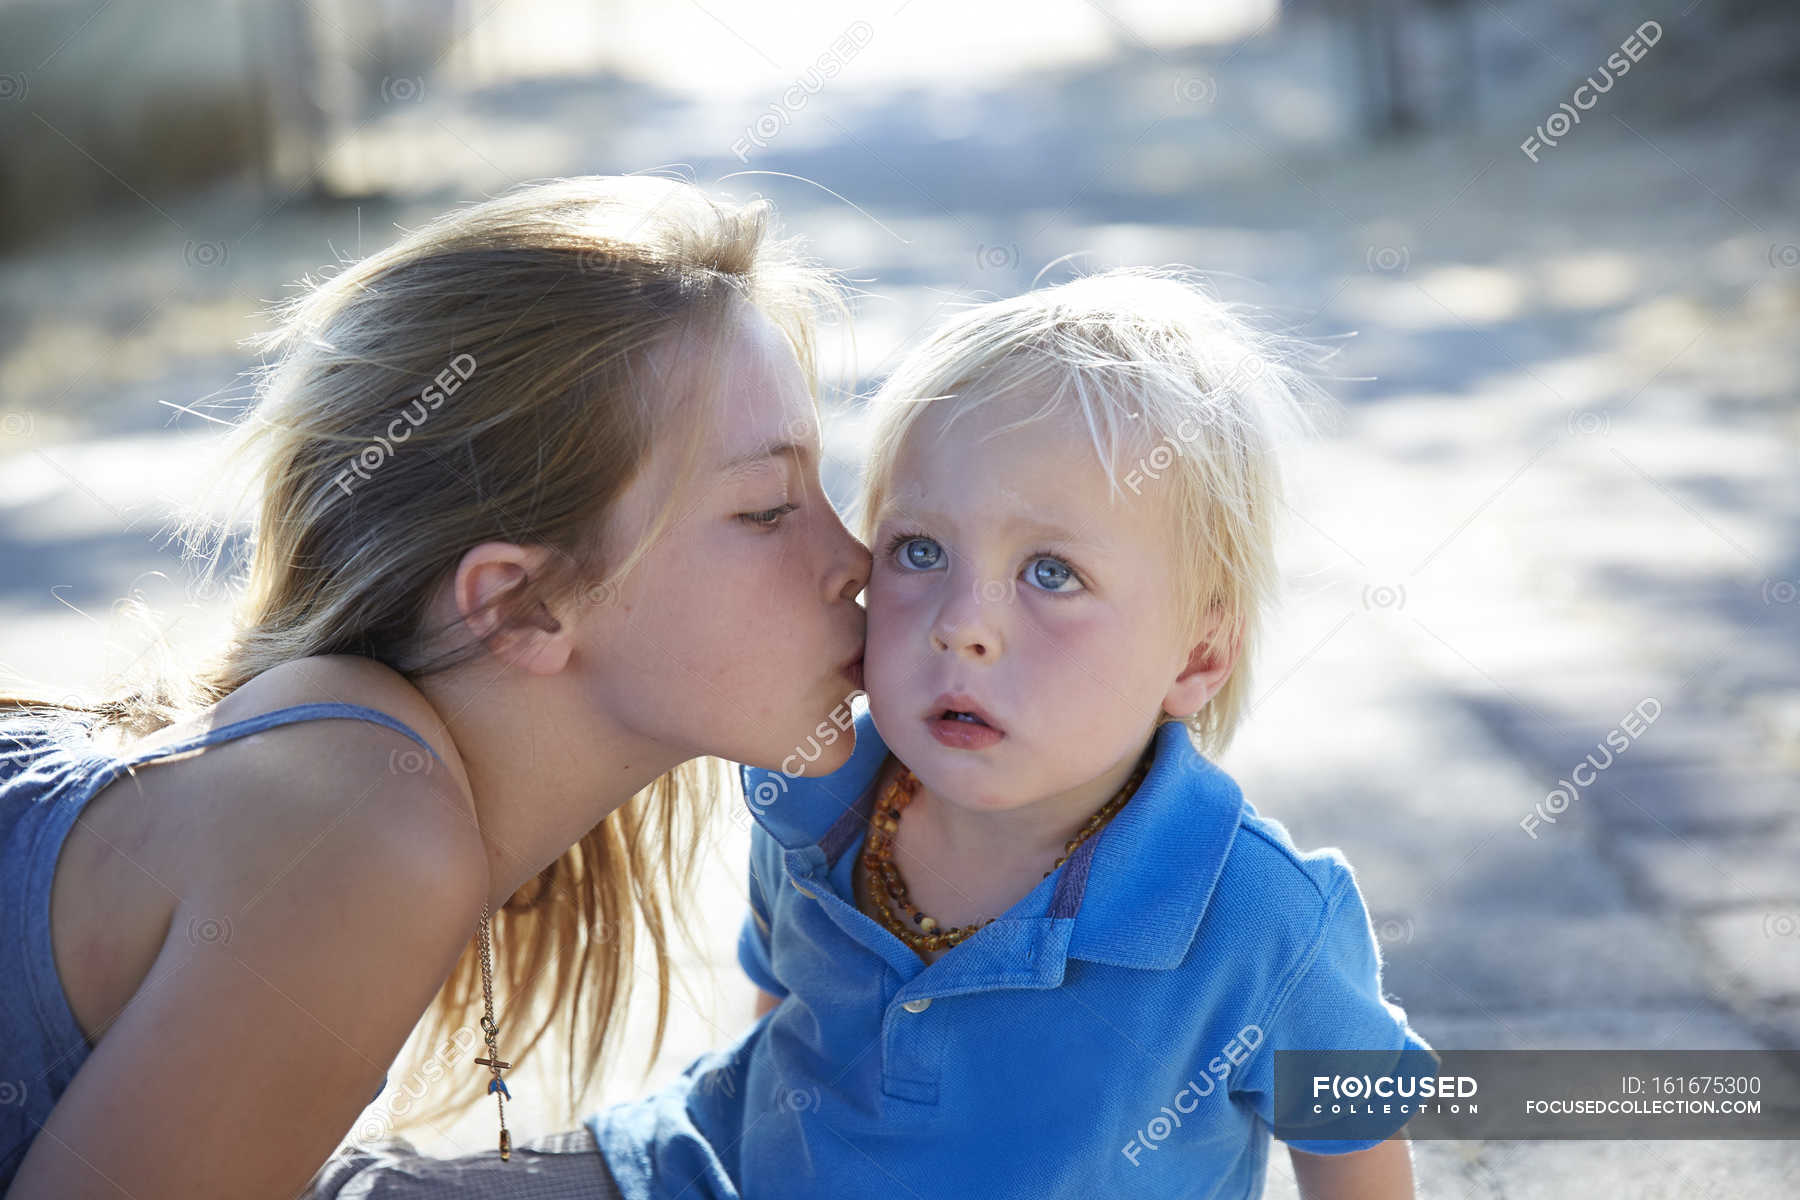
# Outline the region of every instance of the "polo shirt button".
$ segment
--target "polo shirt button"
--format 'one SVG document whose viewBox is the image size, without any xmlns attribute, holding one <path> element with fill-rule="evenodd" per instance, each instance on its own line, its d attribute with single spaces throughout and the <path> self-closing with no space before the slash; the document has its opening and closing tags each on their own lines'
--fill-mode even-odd
<svg viewBox="0 0 1800 1200">
<path fill-rule="evenodd" d="M 907 1011 L 915 1014 L 925 1011 L 931 1004 L 931 997 L 922 997 L 903 1002 L 902 1007 Z"/>
<path fill-rule="evenodd" d="M 802 886 L 797 880 L 790 878 L 790 881 L 795 889 L 802 895 L 810 899 L 816 898 L 815 894 Z"/>
</svg>

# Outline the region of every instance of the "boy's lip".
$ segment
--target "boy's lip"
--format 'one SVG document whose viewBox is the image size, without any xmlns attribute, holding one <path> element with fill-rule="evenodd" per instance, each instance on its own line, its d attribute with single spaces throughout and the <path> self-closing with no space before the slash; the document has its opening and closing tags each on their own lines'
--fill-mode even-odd
<svg viewBox="0 0 1800 1200">
<path fill-rule="evenodd" d="M 998 732 L 1005 732 L 989 711 L 985 709 L 969 694 L 958 692 L 946 692 L 938 696 L 933 702 L 933 707 L 922 716 L 927 720 L 936 720 L 947 710 L 969 713 Z"/>
<path fill-rule="evenodd" d="M 863 687 L 863 652 L 859 651 L 853 658 L 840 667 L 840 673 L 852 681 L 855 686 L 859 688 Z"/>
</svg>

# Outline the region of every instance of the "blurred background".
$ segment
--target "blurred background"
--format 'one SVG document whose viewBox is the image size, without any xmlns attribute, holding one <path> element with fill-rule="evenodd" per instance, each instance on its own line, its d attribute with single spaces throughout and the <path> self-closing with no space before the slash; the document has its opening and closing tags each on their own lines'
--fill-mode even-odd
<svg viewBox="0 0 1800 1200">
<path fill-rule="evenodd" d="M 0 17 L 0 665 L 75 688 L 97 686 L 147 650 L 117 602 L 147 604 L 176 647 L 213 629 L 223 598 L 195 588 L 168 528 L 210 476 L 220 428 L 250 401 L 242 339 L 268 326 L 263 306 L 454 205 L 559 174 L 669 171 L 738 197 L 759 194 L 865 293 L 827 365 L 829 488 L 843 506 L 856 488 L 864 393 L 907 342 L 960 304 L 1114 265 L 1185 263 L 1338 353 L 1330 365 L 1343 419 L 1296 460 L 1288 604 L 1275 624 L 1250 725 L 1221 762 L 1302 846 L 1339 845 L 1355 866 L 1384 950 L 1386 992 L 1439 1047 L 1800 1048 L 1800 143 L 1800 11 L 1776 0 L 1699 0 L 1663 12 L 1598 0 L 1031 3 L 424 0 L 13 0 Z M 1418 1143 L 1420 1196 L 1561 1197 L 1594 1183 L 1635 1198 L 1800 1195 L 1800 1144 L 1665 1141 Z M 742 914 L 745 814 L 720 812 L 701 907 L 705 930 L 663 1055 L 619 1063 L 588 1107 L 637 1094 L 744 1027 L 752 1000 L 731 953 Z M 517 1141 L 559 1127 L 541 1106 L 561 1065 L 541 1060 L 515 1069 Z M 465 1120 L 408 1133 L 435 1154 L 487 1150 L 493 1113 L 480 1105 Z M 1625 721 L 1657 714 L 1589 787 L 1568 778 Z M 1274 1155 L 1269 1195 L 1294 1195 L 1285 1154 Z"/>
</svg>

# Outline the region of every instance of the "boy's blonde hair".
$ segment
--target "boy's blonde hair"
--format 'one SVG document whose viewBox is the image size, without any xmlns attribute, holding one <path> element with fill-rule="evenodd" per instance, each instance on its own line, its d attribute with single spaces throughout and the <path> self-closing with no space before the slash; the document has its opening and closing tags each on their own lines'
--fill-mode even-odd
<svg viewBox="0 0 1800 1200">
<path fill-rule="evenodd" d="M 1217 299 L 1187 272 L 1121 268 L 971 308 L 944 324 L 900 364 L 874 395 L 875 420 L 860 506 L 860 535 L 870 546 L 893 493 L 893 473 L 909 432 L 929 408 L 953 405 L 939 432 L 946 435 L 957 418 L 1001 397 L 1042 397 L 1038 411 L 995 432 L 995 436 L 1037 420 L 1061 418 L 1086 431 L 1108 477 L 1112 496 L 1160 493 L 1172 540 L 1172 579 L 1180 610 L 1191 614 L 1195 642 L 1211 609 L 1223 611 L 1222 630 L 1237 630 L 1239 662 L 1221 690 L 1196 714 L 1158 719 L 1184 721 L 1206 754 L 1222 754 L 1249 706 L 1252 658 L 1266 614 L 1278 598 L 1277 511 L 1285 503 L 1277 446 L 1314 428 L 1310 409 L 1327 405 L 1328 396 L 1300 370 L 1302 359 L 1316 356 L 1308 344 L 1254 325 L 1242 308 Z"/>
</svg>

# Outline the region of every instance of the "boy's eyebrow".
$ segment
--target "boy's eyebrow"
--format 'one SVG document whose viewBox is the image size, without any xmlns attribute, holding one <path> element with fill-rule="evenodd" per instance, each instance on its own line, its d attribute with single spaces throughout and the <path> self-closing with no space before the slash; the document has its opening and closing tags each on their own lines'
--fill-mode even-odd
<svg viewBox="0 0 1800 1200">
<path fill-rule="evenodd" d="M 1097 549 L 1105 548 L 1106 542 L 1093 536 L 1079 536 L 1056 524 L 1045 522 L 1020 514 L 1013 514 L 1006 519 L 1003 527 L 1020 529 L 1050 540 Z M 930 511 L 889 508 L 884 515 L 884 519 L 924 524 L 936 524 L 955 528 L 955 522 L 942 514 Z"/>
<path fill-rule="evenodd" d="M 762 464 L 765 460 L 790 454 L 798 457 L 803 465 L 809 464 L 813 452 L 809 445 L 789 440 L 775 439 L 726 460 L 721 469 L 725 475 L 734 477 L 746 474 Z"/>
</svg>

